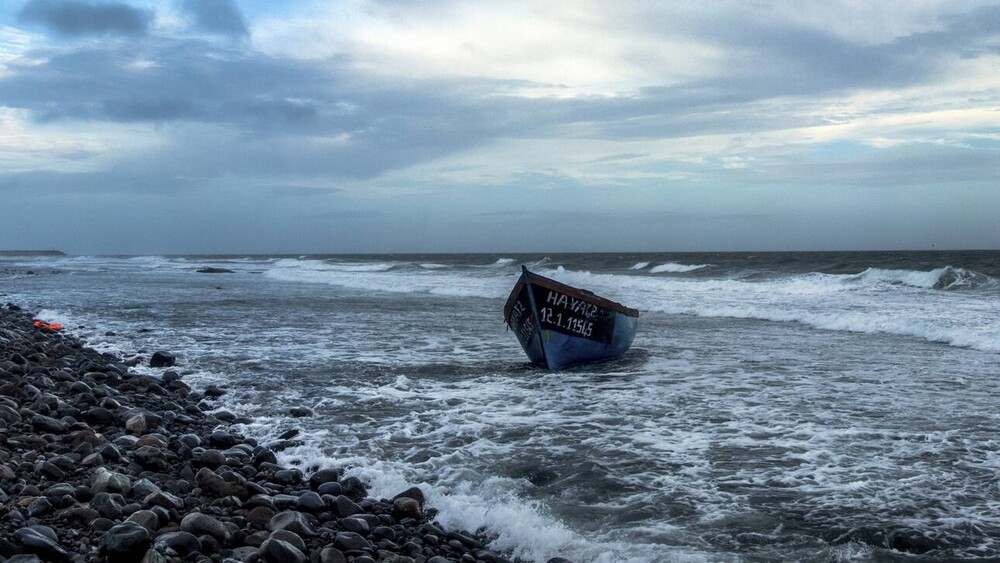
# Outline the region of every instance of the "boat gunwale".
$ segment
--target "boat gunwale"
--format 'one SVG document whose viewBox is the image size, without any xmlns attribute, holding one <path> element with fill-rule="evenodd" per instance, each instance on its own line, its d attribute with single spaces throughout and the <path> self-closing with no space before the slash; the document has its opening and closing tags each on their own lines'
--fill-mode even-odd
<svg viewBox="0 0 1000 563">
<path fill-rule="evenodd" d="M 609 299 L 597 295 L 590 291 L 577 288 L 529 271 L 526 267 L 522 267 L 522 274 L 513 288 L 504 308 L 505 320 L 509 325 L 510 313 L 522 287 L 526 282 L 564 293 L 572 297 L 630 317 L 639 317 L 639 311 Z"/>
<path fill-rule="evenodd" d="M 522 274 L 511 291 L 504 306 L 504 320 L 509 326 L 510 322 L 510 316 L 513 310 L 514 305 L 520 292 L 525 284 L 525 277 L 523 273 Z"/>
</svg>

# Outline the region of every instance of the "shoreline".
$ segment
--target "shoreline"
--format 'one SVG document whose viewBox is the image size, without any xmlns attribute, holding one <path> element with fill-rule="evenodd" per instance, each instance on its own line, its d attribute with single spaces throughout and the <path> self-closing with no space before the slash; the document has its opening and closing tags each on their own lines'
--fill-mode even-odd
<svg viewBox="0 0 1000 563">
<path fill-rule="evenodd" d="M 121 358 L 91 349 L 74 336 L 32 325 L 33 316 L 12 303 L 0 307 L 0 559 L 88 562 L 242 561 L 250 563 L 274 562 L 443 563 L 450 561 L 512 562 L 505 555 L 487 549 L 488 537 L 461 530 L 445 530 L 435 522 L 436 509 L 424 506 L 424 493 L 413 486 L 389 499 L 370 498 L 365 484 L 354 477 L 343 477 L 339 469 L 322 469 L 310 475 L 297 468 L 278 465 L 275 453 L 295 440 L 297 429 L 284 433 L 277 442 L 262 444 L 233 431 L 232 424 L 249 421 L 226 411 L 206 413 L 226 390 L 212 385 L 196 393 L 168 365 L 160 377 L 134 374 Z"/>
</svg>

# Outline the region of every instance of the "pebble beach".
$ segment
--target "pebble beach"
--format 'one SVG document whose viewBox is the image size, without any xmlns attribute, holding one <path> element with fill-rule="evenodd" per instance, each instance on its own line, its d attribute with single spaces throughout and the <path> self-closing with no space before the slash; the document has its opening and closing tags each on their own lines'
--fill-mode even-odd
<svg viewBox="0 0 1000 563">
<path fill-rule="evenodd" d="M 275 453 L 296 443 L 296 430 L 287 431 L 273 443 L 259 443 L 232 430 L 243 418 L 212 406 L 228 390 L 214 385 L 195 392 L 171 366 L 174 357 L 168 352 L 148 354 L 142 361 L 163 369 L 161 376 L 139 375 L 130 369 L 139 358 L 125 359 L 93 350 L 72 335 L 33 324 L 33 315 L 11 302 L 0 308 L 0 561 L 127 562 L 199 561 L 365 563 L 385 560 L 398 563 L 501 562 L 510 560 L 485 548 L 489 537 L 461 530 L 445 529 L 434 521 L 435 510 L 425 505 L 422 489 L 414 486 L 391 498 L 372 498 L 361 479 L 343 476 L 338 467 L 303 468 L 279 466 Z M 305 407 L 292 415 L 311 416 Z"/>
</svg>

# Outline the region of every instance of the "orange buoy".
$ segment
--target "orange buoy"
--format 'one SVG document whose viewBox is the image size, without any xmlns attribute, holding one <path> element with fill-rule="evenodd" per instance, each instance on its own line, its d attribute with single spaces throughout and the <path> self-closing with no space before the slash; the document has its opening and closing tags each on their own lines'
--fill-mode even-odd
<svg viewBox="0 0 1000 563">
<path fill-rule="evenodd" d="M 57 323 L 48 323 L 38 320 L 34 320 L 34 328 L 45 328 L 53 330 L 60 330 L 63 328 L 61 324 Z"/>
</svg>

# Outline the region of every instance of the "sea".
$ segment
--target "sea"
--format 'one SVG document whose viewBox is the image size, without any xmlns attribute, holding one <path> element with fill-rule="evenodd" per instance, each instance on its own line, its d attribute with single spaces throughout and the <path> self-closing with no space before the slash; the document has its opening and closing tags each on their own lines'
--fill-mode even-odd
<svg viewBox="0 0 1000 563">
<path fill-rule="evenodd" d="M 367 482 L 372 496 L 388 498 L 414 484 L 423 488 L 440 524 L 489 534 L 492 548 L 529 562 L 560 556 L 576 562 L 763 561 L 929 561 L 1000 558 L 1000 251 L 866 252 L 197 256 L 0 257 L 0 302 L 13 301 L 98 348 L 128 358 L 161 350 L 177 354 L 180 374 L 196 390 L 215 383 L 229 389 L 216 406 L 254 420 L 239 429 L 266 443 L 291 428 L 301 429 L 301 444 L 280 452 L 279 461 L 308 470 L 337 466 Z M 502 307 L 523 266 L 541 274 L 641 310 L 634 346 L 619 360 L 554 372 L 532 366 L 502 320 Z M 291 417 L 293 407 L 312 408 L 312 417 Z M 228 273 L 198 273 L 203 268 L 226 269 Z M 142 374 L 163 372 L 139 365 Z"/>
</svg>

